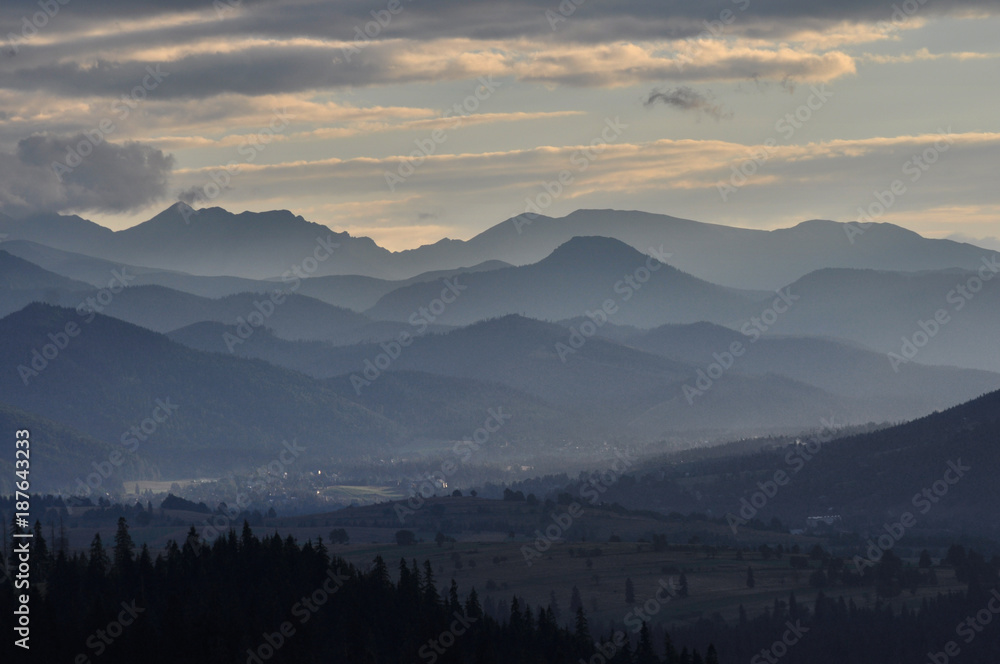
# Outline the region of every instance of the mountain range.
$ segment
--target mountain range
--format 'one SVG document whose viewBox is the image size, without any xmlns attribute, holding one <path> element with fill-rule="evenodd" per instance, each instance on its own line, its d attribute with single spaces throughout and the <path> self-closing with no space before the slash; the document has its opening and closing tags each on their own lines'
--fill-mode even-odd
<svg viewBox="0 0 1000 664">
<path fill-rule="evenodd" d="M 123 471 L 128 477 L 219 474 L 265 462 L 289 437 L 308 442 L 312 461 L 391 459 L 441 452 L 473 431 L 489 408 L 506 408 L 513 418 L 483 451 L 483 460 L 551 468 L 613 442 L 663 450 L 746 436 L 793 433 L 831 420 L 842 425 L 907 421 L 1000 389 L 1000 355 L 993 330 L 1000 329 L 995 256 L 972 245 L 926 239 L 890 225 L 872 225 L 847 241 L 846 225 L 815 221 L 778 232 L 749 231 L 642 213 L 584 210 L 561 219 L 509 220 L 464 243 L 448 240 L 407 252 L 390 253 L 367 240 L 336 233 L 286 212 L 233 214 L 214 207 L 194 213 L 180 203 L 132 230 L 113 232 L 79 218 L 52 216 L 30 220 L 0 219 L 8 238 L 0 248 L 0 372 L 0 406 L 25 413 L 88 450 L 112 446 L 168 396 L 182 405 Z M 61 479 L 71 475 L 80 457 L 71 453 L 52 458 Z M 849 258 L 835 243 L 841 235 L 859 254 Z M 503 239 L 538 232 L 533 241 Z"/>
<path fill-rule="evenodd" d="M 422 273 L 499 260 L 516 266 L 538 262 L 575 236 L 601 236 L 615 238 L 646 254 L 654 249 L 671 254 L 671 266 L 718 285 L 757 290 L 774 290 L 822 268 L 874 269 L 892 271 L 940 270 L 950 268 L 977 269 L 989 251 L 967 243 L 927 238 L 892 224 L 876 223 L 866 227 L 823 220 L 806 221 L 793 227 L 768 231 L 725 226 L 636 211 L 580 210 L 561 218 L 522 215 L 497 224 L 466 241 L 446 239 L 410 250 L 390 252 L 366 237 L 352 237 L 284 210 L 235 214 L 216 207 L 197 210 L 179 202 L 144 223 L 115 232 L 76 216 L 42 215 L 17 220 L 0 215 L 0 232 L 10 240 L 28 240 L 54 248 L 127 264 L 200 275 L 264 279 L 275 278 L 313 258 L 316 251 L 330 256 L 317 262 L 311 275 L 357 275 L 392 280 L 407 279 Z"/>
</svg>

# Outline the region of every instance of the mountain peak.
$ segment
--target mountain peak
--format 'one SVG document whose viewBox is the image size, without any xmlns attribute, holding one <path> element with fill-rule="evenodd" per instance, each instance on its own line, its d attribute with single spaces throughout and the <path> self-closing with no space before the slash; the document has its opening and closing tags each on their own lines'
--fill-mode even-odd
<svg viewBox="0 0 1000 664">
<path fill-rule="evenodd" d="M 557 247 L 542 263 L 582 262 L 628 260 L 638 264 L 643 261 L 643 254 L 627 244 L 617 239 L 598 236 L 575 236 Z"/>
</svg>

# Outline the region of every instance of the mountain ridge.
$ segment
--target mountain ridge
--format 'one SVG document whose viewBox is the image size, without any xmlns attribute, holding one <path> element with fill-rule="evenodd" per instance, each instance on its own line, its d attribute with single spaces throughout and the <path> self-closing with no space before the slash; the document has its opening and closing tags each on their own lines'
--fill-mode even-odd
<svg viewBox="0 0 1000 664">
<path fill-rule="evenodd" d="M 420 247 L 393 252 L 379 246 L 370 238 L 336 231 L 286 210 L 232 213 L 216 206 L 196 211 L 181 202 L 130 228 L 115 232 L 75 216 L 44 215 L 21 220 L 0 218 L 0 234 L 120 262 L 205 276 L 222 275 L 256 279 L 273 278 L 312 257 L 318 235 L 325 243 L 339 245 L 328 260 L 318 261 L 314 276 L 355 274 L 393 280 L 407 279 L 421 273 L 498 260 L 515 265 L 536 263 L 573 236 L 611 236 L 643 252 L 663 246 L 677 268 L 718 285 L 772 291 L 822 267 L 867 268 L 906 271 L 959 267 L 973 270 L 986 249 L 946 239 L 931 239 L 890 223 L 875 223 L 867 227 L 827 220 L 808 220 L 787 228 L 768 230 L 748 229 L 639 211 L 578 210 L 560 218 L 537 215 L 527 223 L 524 215 L 503 220 L 466 240 L 443 239 Z"/>
</svg>

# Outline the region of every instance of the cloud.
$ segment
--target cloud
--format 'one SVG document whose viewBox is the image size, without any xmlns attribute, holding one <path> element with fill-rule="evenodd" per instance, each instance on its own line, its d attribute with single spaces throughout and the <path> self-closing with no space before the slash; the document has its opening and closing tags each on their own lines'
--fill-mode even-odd
<svg viewBox="0 0 1000 664">
<path fill-rule="evenodd" d="M 730 119 L 734 116 L 732 111 L 727 111 L 720 105 L 713 102 L 714 97 L 699 92 L 687 86 L 680 86 L 670 89 L 653 89 L 644 101 L 644 105 L 648 107 L 654 106 L 658 103 L 684 111 L 693 111 L 700 116 L 705 115 L 718 121 L 722 119 Z"/>
<path fill-rule="evenodd" d="M 857 208 L 871 204 L 874 189 L 887 190 L 896 178 L 905 182 L 906 192 L 882 220 L 910 225 L 915 214 L 936 205 L 991 205 L 996 185 L 991 169 L 1000 141 L 999 133 L 967 133 L 950 135 L 953 146 L 915 183 L 906 162 L 941 139 L 940 134 L 908 135 L 781 145 L 771 149 L 770 157 L 739 192 L 723 201 L 717 187 L 766 146 L 716 140 L 666 139 L 643 143 L 617 143 L 604 147 L 584 171 L 576 168 L 589 144 L 470 154 L 429 155 L 400 196 L 387 190 L 383 173 L 395 170 L 403 157 L 337 159 L 249 165 L 240 170 L 240 188 L 253 194 L 242 198 L 240 204 L 249 209 L 270 209 L 294 200 L 297 209 L 324 209 L 339 228 L 371 229 L 380 226 L 379 237 L 387 237 L 395 226 L 411 227 L 414 210 L 434 210 L 438 215 L 435 224 L 473 227 L 474 219 L 505 219 L 523 212 L 526 198 L 534 199 L 565 169 L 574 177 L 545 212 L 564 214 L 583 207 L 643 209 L 722 223 L 792 224 L 806 218 L 857 219 Z M 177 170 L 176 177 L 184 183 L 205 181 L 211 169 Z M 957 226 L 963 214 L 942 215 Z"/>
<path fill-rule="evenodd" d="M 115 144 L 104 141 L 94 144 L 95 140 L 82 133 L 71 136 L 40 135 L 21 140 L 14 152 L 0 154 L 0 211 L 11 216 L 24 216 L 36 213 L 72 211 L 127 212 L 141 208 L 164 196 L 174 163 L 173 157 L 147 145 L 136 142 Z"/>
<path fill-rule="evenodd" d="M 74 41 L 93 41 L 113 47 L 143 37 L 144 43 L 176 44 L 196 36 L 221 37 L 252 34 L 284 38 L 291 36 L 310 36 L 325 39 L 352 39 L 355 27 L 362 29 L 373 20 L 372 12 L 382 13 L 382 23 L 374 33 L 376 39 L 404 39 L 431 40 L 460 37 L 481 40 L 544 37 L 555 40 L 594 43 L 628 40 L 675 40 L 696 36 L 706 31 L 706 22 L 727 34 L 752 33 L 766 39 L 783 39 L 805 28 L 823 33 L 827 28 L 846 23 L 892 22 L 897 6 L 915 8 L 912 16 L 897 14 L 908 22 L 933 15 L 994 15 L 1000 11 L 1000 0 L 951 0 L 947 3 L 913 0 L 892 5 L 881 0 L 849 0 L 834 3 L 821 0 L 713 0 L 665 3 L 660 0 L 633 0 L 613 3 L 585 2 L 569 16 L 561 16 L 559 0 L 513 0 L 509 2 L 460 3 L 453 0 L 402 1 L 402 10 L 385 21 L 387 2 L 360 3 L 355 0 L 221 0 L 222 12 L 204 0 L 160 0 L 156 1 L 108 0 L 97 3 L 70 3 L 40 31 L 39 40 L 52 31 L 61 31 Z M 5 0 L 0 15 L 1 34 L 20 30 L 23 18 L 39 11 L 35 0 Z M 552 29 L 551 15 L 561 18 Z"/>
<path fill-rule="evenodd" d="M 930 61 L 948 59 L 961 61 L 995 59 L 1000 57 L 1000 53 L 958 52 L 932 53 L 926 48 L 922 48 L 914 52 L 897 55 L 873 54 L 865 54 L 859 59 L 863 62 L 868 62 L 878 64 L 906 64 L 921 61 Z"/>
<path fill-rule="evenodd" d="M 484 76 L 567 86 L 614 88 L 655 81 L 741 81 L 756 75 L 762 79 L 825 82 L 857 72 L 853 57 L 839 51 L 815 53 L 782 45 L 758 46 L 747 43 L 714 40 L 685 44 L 681 50 L 662 42 L 613 43 L 589 46 L 524 40 L 479 42 L 463 38 L 433 41 L 391 40 L 370 44 L 361 54 L 348 60 L 337 44 L 301 46 L 292 44 L 254 45 L 241 50 L 186 55 L 174 61 L 155 63 L 141 60 L 75 59 L 39 62 L 0 70 L 0 88 L 23 91 L 41 91 L 76 99 L 98 96 L 117 97 L 148 79 L 150 66 L 166 78 L 144 103 L 152 106 L 170 100 L 212 99 L 221 96 L 251 96 L 291 94 L 364 86 L 471 80 Z"/>
</svg>

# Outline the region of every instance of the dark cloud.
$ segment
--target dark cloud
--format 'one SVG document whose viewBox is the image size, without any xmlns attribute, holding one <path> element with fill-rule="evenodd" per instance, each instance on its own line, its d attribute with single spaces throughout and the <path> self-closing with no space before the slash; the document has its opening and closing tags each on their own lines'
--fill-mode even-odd
<svg viewBox="0 0 1000 664">
<path fill-rule="evenodd" d="M 778 41 L 802 29 L 822 31 L 839 22 L 903 24 L 909 19 L 901 7 L 913 8 L 919 17 L 964 10 L 1000 13 L 1000 0 L 953 0 L 947 3 L 913 0 L 891 4 L 874 0 L 712 0 L 664 3 L 660 0 L 573 3 L 568 0 L 515 0 L 511 2 L 461 2 L 457 0 L 401 0 L 401 12 L 389 14 L 389 0 L 362 3 L 355 0 L 217 0 L 223 9 L 217 12 L 209 0 L 108 0 L 96 3 L 73 0 L 61 8 L 36 29 L 46 40 L 19 37 L 40 9 L 37 0 L 5 0 L 0 8 L 0 35 L 15 35 L 16 55 L 0 57 L 0 88 L 24 91 L 40 90 L 68 96 L 123 95 L 144 80 L 148 63 L 97 59 L 96 54 L 137 47 L 180 46 L 191 43 L 251 36 L 276 40 L 274 45 L 191 55 L 161 65 L 172 74 L 150 97 L 203 98 L 226 92 L 253 95 L 439 79 L 442 72 L 407 72 L 407 81 L 400 80 L 387 54 L 395 47 L 362 49 L 349 63 L 331 56 L 330 50 L 287 43 L 294 36 L 347 42 L 358 37 L 376 42 L 401 39 L 424 40 L 455 37 L 475 39 L 529 38 L 551 42 L 608 43 L 643 40 L 682 40 L 699 37 L 741 36 Z M 130 20 L 190 10 L 205 10 L 207 19 L 139 29 L 114 29 Z M 771 76 L 753 61 L 740 70 L 735 62 L 725 77 Z M 722 75 L 682 76 L 675 72 L 652 72 L 648 80 L 711 80 Z M 581 71 L 578 80 L 564 78 L 553 82 L 594 85 L 593 74 Z M 113 28 L 96 35 L 72 33 L 82 25 Z M 0 50 L 8 50 L 8 37 L 0 37 Z M 691 71 L 702 72 L 694 62 Z"/>
<path fill-rule="evenodd" d="M 0 211 L 13 217 L 42 212 L 83 211 L 124 212 L 141 208 L 164 195 L 174 162 L 173 157 L 147 145 L 135 142 L 113 144 L 100 139 L 98 133 L 82 134 L 67 137 L 35 136 L 21 140 L 14 153 L 0 153 Z"/>
<path fill-rule="evenodd" d="M 147 94 L 149 99 L 202 98 L 228 93 L 251 95 L 272 94 L 321 88 L 399 82 L 399 76 L 392 73 L 386 59 L 390 55 L 378 49 L 366 50 L 349 62 L 336 60 L 342 53 L 308 48 L 280 47 L 256 47 L 233 53 L 192 55 L 173 62 L 155 65 L 163 81 Z M 42 90 L 65 96 L 125 96 L 150 77 L 147 63 L 98 61 L 88 65 L 72 62 L 23 68 L 0 73 L 0 87 L 21 90 Z M 423 80 L 435 80 L 435 72 L 428 72 Z M 406 79 L 412 81 L 417 77 L 411 73 Z"/>
<path fill-rule="evenodd" d="M 180 191 L 177 195 L 177 200 L 191 206 L 205 198 L 204 189 L 204 185 L 199 186 L 192 186 Z"/>
<path fill-rule="evenodd" d="M 715 103 L 713 98 L 710 94 L 703 94 L 687 86 L 679 86 L 674 88 L 662 90 L 658 89 L 653 89 L 644 101 L 644 105 L 648 107 L 660 104 L 684 111 L 690 111 L 713 118 L 717 121 L 723 119 L 730 119 L 733 115 L 732 111 L 727 111 L 720 105 Z"/>
<path fill-rule="evenodd" d="M 52 17 L 39 30 L 57 30 L 83 23 L 112 25 L 116 22 L 192 10 L 207 10 L 208 20 L 164 29 L 162 33 L 175 35 L 209 31 L 220 34 L 310 35 L 333 39 L 349 39 L 356 25 L 362 27 L 381 16 L 378 38 L 414 38 L 463 37 L 482 39 L 551 35 L 589 41 L 613 41 L 621 39 L 672 39 L 693 36 L 707 29 L 705 22 L 717 22 L 727 28 L 739 28 L 741 23 L 808 22 L 852 21 L 869 22 L 891 19 L 895 7 L 913 7 L 916 13 L 927 15 L 966 10 L 1000 12 L 1000 0 L 951 0 L 946 3 L 923 0 L 893 3 L 878 0 L 708 0 L 666 3 L 661 0 L 629 0 L 621 2 L 584 2 L 570 12 L 564 8 L 575 4 L 556 0 L 516 0 L 509 2 L 464 2 L 460 0 L 401 0 L 402 11 L 388 18 L 387 2 L 359 2 L 352 0 L 220 0 L 215 4 L 206 0 L 162 0 L 139 2 L 132 0 L 103 0 L 98 3 L 73 0 Z M 5 0 L 0 15 L 2 34 L 17 30 L 40 10 L 37 0 Z"/>
</svg>

